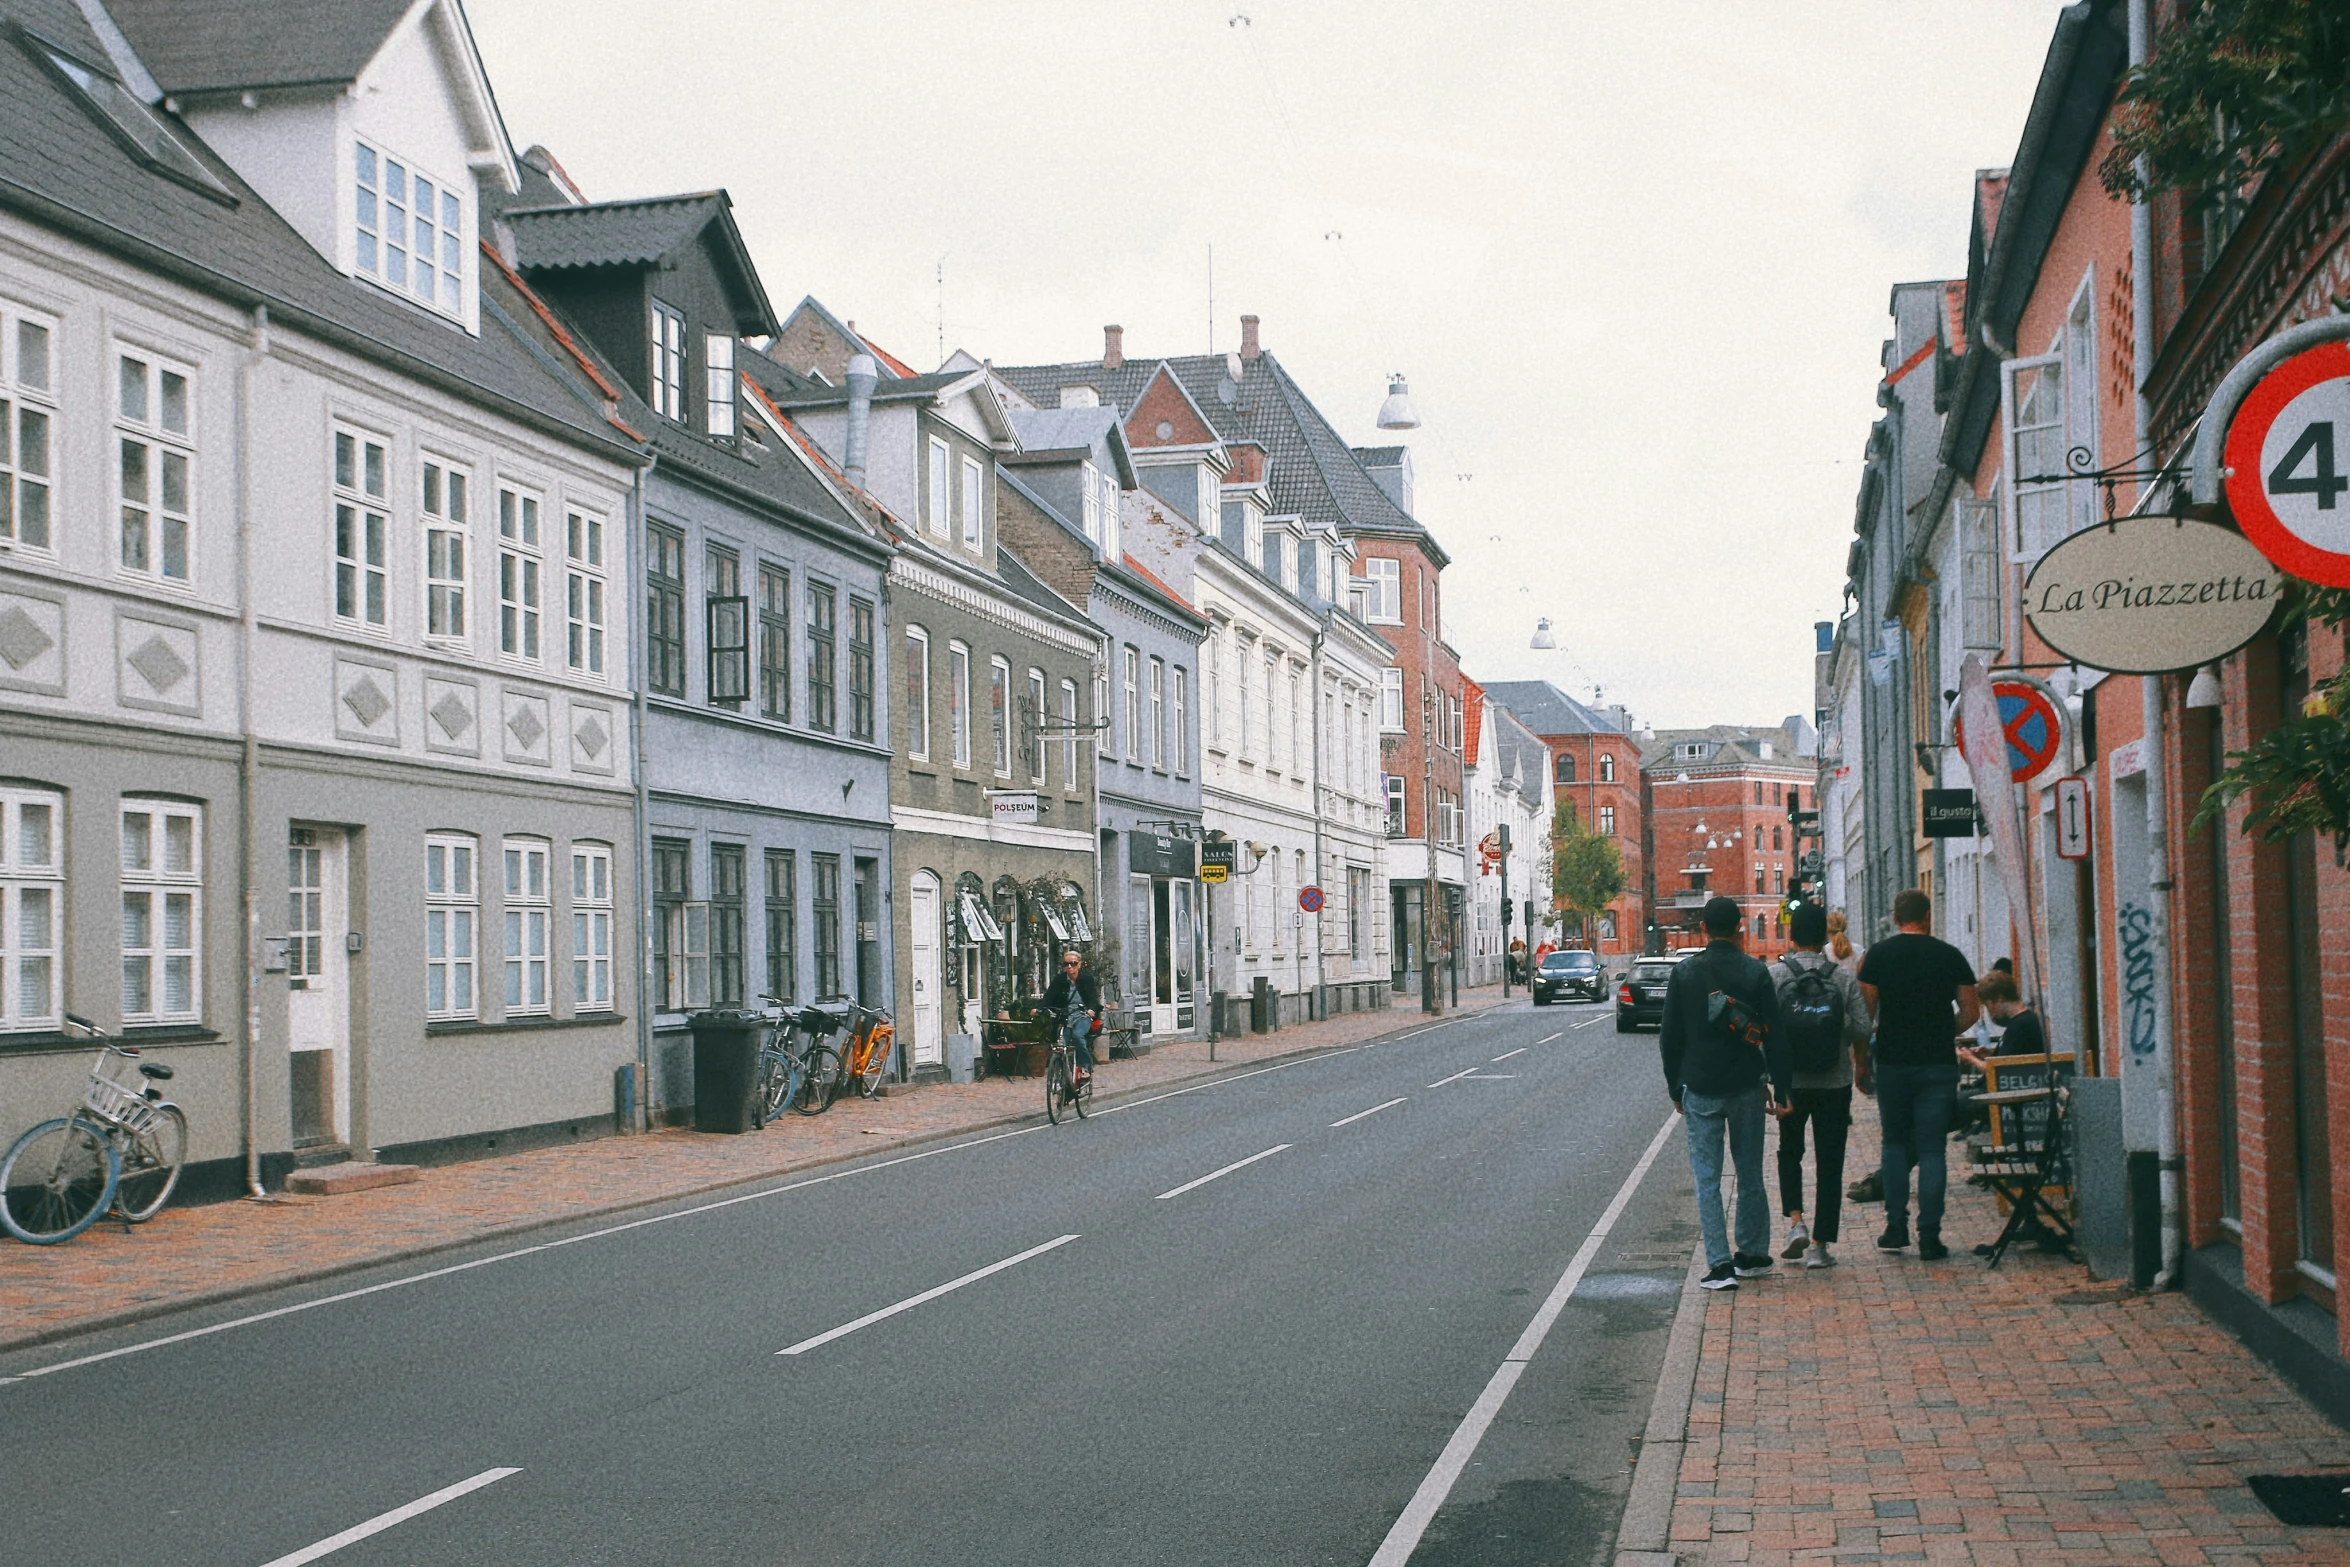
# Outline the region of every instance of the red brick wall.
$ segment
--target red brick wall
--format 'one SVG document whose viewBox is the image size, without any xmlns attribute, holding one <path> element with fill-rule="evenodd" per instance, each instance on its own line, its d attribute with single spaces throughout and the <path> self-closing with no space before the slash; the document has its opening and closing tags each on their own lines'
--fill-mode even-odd
<svg viewBox="0 0 2350 1567">
<path fill-rule="evenodd" d="M 1554 784 L 1556 797 L 1572 802 L 1585 829 L 1599 831 L 1601 807 L 1615 808 L 1615 837 L 1624 867 L 1626 891 L 1608 907 L 1616 922 L 1616 939 L 1598 942 L 1597 949 L 1607 955 L 1632 956 L 1643 950 L 1648 907 L 1638 747 L 1633 737 L 1625 734 L 1541 736 L 1550 755 L 1554 781 L 1560 756 L 1574 758 L 1575 782 Z M 1600 757 L 1604 754 L 1615 758 L 1615 779 L 1611 782 L 1601 780 Z"/>
<path fill-rule="evenodd" d="M 1650 894 L 1666 949 L 1702 942 L 1694 911 L 1674 908 L 1674 895 L 1690 886 L 1684 870 L 1694 858 L 1712 867 L 1705 890 L 1735 898 L 1741 907 L 1749 953 L 1768 960 L 1791 946 L 1778 912 L 1785 896 L 1776 873 L 1781 866 L 1792 884 L 1801 855 L 1788 831 L 1786 790 L 1800 787 L 1803 809 L 1816 809 L 1816 775 L 1808 770 L 1766 763 L 1742 766 L 1733 771 L 1694 771 L 1688 784 L 1675 781 L 1684 769 L 1667 759 L 1648 770 L 1646 820 L 1652 845 Z M 1723 839 L 1734 831 L 1739 837 L 1730 847 L 1706 850 L 1707 838 Z M 1758 858 L 1764 863 L 1762 890 L 1757 891 L 1753 865 Z M 1764 916 L 1764 936 L 1754 935 L 1754 920 Z"/>
<path fill-rule="evenodd" d="M 1424 842 L 1427 830 L 1423 813 L 1429 754 L 1423 729 L 1423 681 L 1456 704 L 1464 699 L 1458 658 L 1438 638 L 1435 625 L 1424 613 L 1431 592 L 1440 592 L 1439 570 L 1417 544 L 1409 540 L 1358 536 L 1356 576 L 1367 574 L 1361 562 L 1376 557 L 1399 561 L 1401 624 L 1373 624 L 1393 650 L 1393 663 L 1403 670 L 1404 732 L 1381 735 L 1382 771 L 1405 779 L 1406 816 L 1404 836 Z M 1445 743 L 1433 749 L 1434 783 L 1465 804 L 1462 757 Z"/>
</svg>

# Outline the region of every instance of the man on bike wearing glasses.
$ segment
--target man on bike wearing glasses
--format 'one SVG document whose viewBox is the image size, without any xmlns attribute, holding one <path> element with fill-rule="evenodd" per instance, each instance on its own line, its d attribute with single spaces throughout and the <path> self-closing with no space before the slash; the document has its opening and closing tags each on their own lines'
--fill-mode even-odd
<svg viewBox="0 0 2350 1567">
<path fill-rule="evenodd" d="M 1063 953 L 1060 971 L 1050 983 L 1043 998 L 1043 1007 L 1056 1021 L 1064 1041 L 1073 1047 L 1077 1060 L 1077 1081 L 1082 1082 L 1089 1078 L 1095 1064 L 1089 1039 L 1100 1024 L 1102 1010 L 1098 981 L 1085 967 L 1082 955 L 1073 948 Z"/>
</svg>

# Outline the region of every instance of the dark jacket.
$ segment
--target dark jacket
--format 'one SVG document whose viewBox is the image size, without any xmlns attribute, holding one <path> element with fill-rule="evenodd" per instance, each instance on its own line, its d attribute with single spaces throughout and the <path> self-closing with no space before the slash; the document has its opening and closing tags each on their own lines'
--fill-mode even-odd
<svg viewBox="0 0 2350 1567">
<path fill-rule="evenodd" d="M 1783 1097 L 1794 1077 L 1789 1045 L 1777 1027 L 1776 991 L 1766 967 L 1729 940 L 1715 940 L 1701 953 L 1678 962 L 1668 984 L 1662 1017 L 1660 1042 L 1663 1068 L 1671 1097 L 1678 1104 L 1685 1086 L 1710 1097 L 1730 1097 L 1760 1084 L 1767 1071 Z M 1709 1018 L 1708 996 L 1717 988 L 1735 997 L 1755 1012 L 1769 1030 L 1766 1052 L 1761 1052 L 1715 1028 Z"/>
<path fill-rule="evenodd" d="M 1042 1004 L 1057 1020 L 1066 1016 L 1071 998 L 1071 980 L 1065 969 L 1055 975 L 1043 996 Z M 1098 982 L 1089 968 L 1081 968 L 1075 983 L 1076 993 L 1088 1013 L 1100 1014 L 1101 1006 Z"/>
</svg>

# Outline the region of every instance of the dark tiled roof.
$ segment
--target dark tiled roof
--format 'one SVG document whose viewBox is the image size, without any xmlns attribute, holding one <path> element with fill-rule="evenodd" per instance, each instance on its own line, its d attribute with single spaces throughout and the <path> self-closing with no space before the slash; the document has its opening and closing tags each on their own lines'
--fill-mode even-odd
<svg viewBox="0 0 2350 1567">
<path fill-rule="evenodd" d="M 955 370 L 894 379 L 878 379 L 873 397 L 879 402 L 920 398 L 927 400 L 942 390 L 970 379 L 977 371 Z M 850 393 L 845 385 L 829 386 L 809 380 L 804 382 L 802 389 L 776 398 L 780 407 L 815 407 L 847 403 Z"/>
<path fill-rule="evenodd" d="M 1269 452 L 1273 512 L 1302 517 L 1310 526 L 1333 526 L 1350 533 L 1384 534 L 1421 540 L 1441 566 L 1449 560 L 1424 527 L 1392 500 L 1367 473 L 1353 451 L 1270 352 L 1242 364 L 1242 379 L 1231 382 L 1225 355 L 1201 355 L 1159 359 L 1132 357 L 1115 371 L 1095 362 L 996 369 L 998 374 L 1023 395 L 1045 407 L 1057 404 L 1062 386 L 1091 385 L 1105 402 L 1130 410 L 1161 363 L 1165 363 L 1226 442 L 1256 441 Z"/>
<path fill-rule="evenodd" d="M 1624 732 L 1612 718 L 1598 712 L 1545 681 L 1488 682 L 1483 689 L 1492 701 L 1510 710 L 1528 729 L 1540 736 L 1579 734 L 1614 734 Z"/>
<path fill-rule="evenodd" d="M 580 205 L 563 204 L 509 210 L 505 215 L 515 232 L 524 266 L 531 271 L 619 265 L 648 265 L 665 259 L 692 241 L 726 209 L 726 198 L 719 192 L 699 192 L 686 195 Z"/>
<path fill-rule="evenodd" d="M 230 205 L 164 175 L 129 152 L 22 48 L 0 45 L 0 206 L 240 307 L 265 304 L 281 327 L 326 338 L 341 348 L 437 385 L 445 392 L 601 443 L 622 440 L 561 367 L 529 350 L 487 311 L 478 337 L 469 336 L 455 323 L 338 272 L 182 124 L 166 113 L 163 121 L 236 199 Z M 108 59 L 72 0 L 0 0 L 0 17 L 15 19 L 102 68 Z"/>
<path fill-rule="evenodd" d="M 295 8 L 252 0 L 108 0 L 107 9 L 164 92 L 185 94 L 271 86 L 344 83 L 356 79 L 412 5 L 412 0 L 328 0 Z"/>
<path fill-rule="evenodd" d="M 1395 465 L 1403 460 L 1406 448 L 1400 445 L 1353 448 L 1354 456 L 1367 467 L 1381 467 Z"/>
</svg>

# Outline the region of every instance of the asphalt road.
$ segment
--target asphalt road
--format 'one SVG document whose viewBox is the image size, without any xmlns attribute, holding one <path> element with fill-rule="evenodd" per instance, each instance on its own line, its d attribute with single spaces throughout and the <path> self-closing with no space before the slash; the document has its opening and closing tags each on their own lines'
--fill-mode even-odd
<svg viewBox="0 0 2350 1567">
<path fill-rule="evenodd" d="M 0 1499 L 8 1536 L 45 1564 L 743 1563 L 794 1564 L 1507 1564 L 1601 1562 L 1609 1549 L 1694 1234 L 1687 1161 L 1668 1121 L 1652 1035 L 1618 1036 L 1608 1008 L 1519 1003 L 1371 1045 L 1102 1106 L 1089 1121 L 989 1133 L 599 1225 L 407 1265 L 0 1359 Z"/>
</svg>

